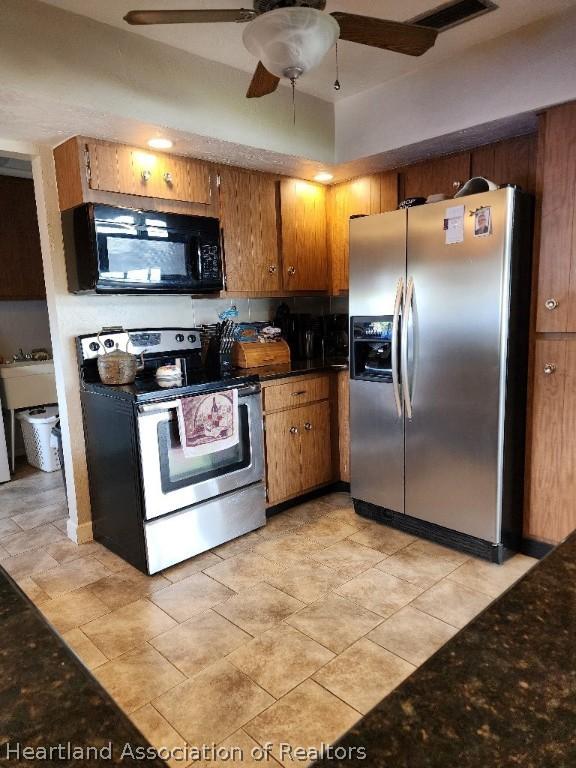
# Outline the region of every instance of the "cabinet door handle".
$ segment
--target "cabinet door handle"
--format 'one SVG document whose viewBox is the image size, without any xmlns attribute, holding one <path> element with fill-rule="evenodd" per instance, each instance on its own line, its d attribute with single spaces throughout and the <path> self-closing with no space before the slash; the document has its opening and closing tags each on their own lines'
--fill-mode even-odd
<svg viewBox="0 0 576 768">
<path fill-rule="evenodd" d="M 298 391 L 291 393 L 292 398 L 293 397 L 297 397 L 302 396 L 307 394 L 307 391 L 305 390 L 301 390 L 303 391 Z"/>
<path fill-rule="evenodd" d="M 143 182 L 147 182 L 151 179 L 152 173 L 149 169 L 143 169 L 141 172 L 141 177 Z"/>
<path fill-rule="evenodd" d="M 166 184 L 171 185 L 173 182 L 173 176 L 171 172 L 165 172 L 163 176 L 164 180 Z"/>
<path fill-rule="evenodd" d="M 558 308 L 559 304 L 558 300 L 554 298 L 549 298 L 551 299 L 546 300 L 545 305 L 546 309 L 550 311 L 552 311 Z"/>
<path fill-rule="evenodd" d="M 289 266 L 287 272 L 289 273 L 287 274 L 291 276 L 295 275 L 296 271 L 296 269 L 294 266 Z"/>
<path fill-rule="evenodd" d="M 548 363 L 544 365 L 544 374 L 548 376 L 553 374 L 556 372 L 557 366 L 554 364 Z"/>
<path fill-rule="evenodd" d="M 305 425 L 305 429 L 306 431 L 310 431 L 313 429 L 313 425 L 309 422 L 306 422 Z"/>
<path fill-rule="evenodd" d="M 292 435 L 297 435 L 299 432 L 298 428 L 294 426 L 289 429 L 291 430 L 289 430 Z"/>
<path fill-rule="evenodd" d="M 275 274 L 277 270 L 277 269 L 276 265 L 270 265 L 268 269 L 269 273 L 271 274 Z"/>
</svg>

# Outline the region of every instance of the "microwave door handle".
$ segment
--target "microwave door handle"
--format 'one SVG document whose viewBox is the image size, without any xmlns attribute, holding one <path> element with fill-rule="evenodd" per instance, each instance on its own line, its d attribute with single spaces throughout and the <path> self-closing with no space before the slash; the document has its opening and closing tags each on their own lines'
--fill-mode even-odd
<svg viewBox="0 0 576 768">
<path fill-rule="evenodd" d="M 402 363 L 401 378 L 402 376 L 402 386 L 406 415 L 410 421 L 413 416 L 413 410 L 410 390 L 409 373 L 408 337 L 409 335 L 409 323 L 410 317 L 413 313 L 414 280 L 411 276 L 407 281 L 406 295 L 404 305 L 404 314 L 402 324 L 401 359 Z"/>
<path fill-rule="evenodd" d="M 398 364 L 398 345 L 400 326 L 400 315 L 402 308 L 403 291 L 404 285 L 402 277 L 400 277 L 397 284 L 396 294 L 393 319 L 391 352 L 392 360 L 392 377 L 394 397 L 398 416 L 400 419 L 403 414 L 403 408 L 399 377 Z"/>
</svg>

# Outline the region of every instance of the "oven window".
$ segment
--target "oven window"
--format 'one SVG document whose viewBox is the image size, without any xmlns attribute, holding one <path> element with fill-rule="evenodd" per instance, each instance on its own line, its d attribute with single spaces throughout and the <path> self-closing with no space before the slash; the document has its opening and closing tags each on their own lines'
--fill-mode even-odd
<svg viewBox="0 0 576 768">
<path fill-rule="evenodd" d="M 201 457 L 185 458 L 180 442 L 176 417 L 158 424 L 158 434 L 162 491 L 166 493 L 188 486 L 219 477 L 249 467 L 251 459 L 248 409 L 247 405 L 240 404 L 239 409 L 239 442 L 233 447 Z"/>
<path fill-rule="evenodd" d="M 188 275 L 189 270 L 187 253 L 188 249 L 187 244 L 183 242 L 139 239 L 135 240 L 128 237 L 107 235 L 106 242 L 107 266 L 100 276 L 107 279 L 127 281 L 131 283 L 160 283 L 173 278 L 184 280 Z"/>
</svg>

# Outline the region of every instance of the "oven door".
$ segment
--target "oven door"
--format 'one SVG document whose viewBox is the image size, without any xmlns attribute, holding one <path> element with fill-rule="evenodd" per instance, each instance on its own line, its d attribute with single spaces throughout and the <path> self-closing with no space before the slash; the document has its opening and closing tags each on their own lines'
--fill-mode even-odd
<svg viewBox="0 0 576 768">
<path fill-rule="evenodd" d="M 259 385 L 238 388 L 239 441 L 237 445 L 202 457 L 186 458 L 181 447 L 178 428 L 177 414 L 178 400 L 139 405 L 138 429 L 145 507 L 145 518 L 149 520 L 247 486 L 262 480 L 264 475 L 263 432 L 261 394 Z"/>
</svg>

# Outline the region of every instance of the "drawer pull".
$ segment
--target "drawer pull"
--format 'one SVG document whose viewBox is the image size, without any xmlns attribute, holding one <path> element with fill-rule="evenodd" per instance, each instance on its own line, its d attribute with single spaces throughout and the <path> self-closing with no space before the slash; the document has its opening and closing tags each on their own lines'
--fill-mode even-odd
<svg viewBox="0 0 576 768">
<path fill-rule="evenodd" d="M 288 273 L 288 275 L 293 276 L 296 274 L 296 268 L 293 266 L 289 266 L 287 271 Z"/>
<path fill-rule="evenodd" d="M 298 428 L 294 426 L 289 429 L 291 430 L 289 430 L 292 435 L 297 435 L 299 432 Z"/>
<path fill-rule="evenodd" d="M 554 364 L 545 364 L 544 369 L 544 374 L 548 376 L 554 374 L 556 371 L 556 365 Z"/>
<path fill-rule="evenodd" d="M 309 422 L 306 422 L 305 425 L 305 429 L 306 431 L 310 431 L 313 429 L 313 425 Z"/>
<path fill-rule="evenodd" d="M 275 274 L 277 269 L 276 265 L 270 265 L 268 269 L 269 273 L 271 274 Z"/>
<path fill-rule="evenodd" d="M 546 309 L 550 311 L 552 311 L 558 308 L 559 304 L 558 300 L 554 298 L 549 298 L 551 299 L 546 300 L 545 305 Z"/>
<path fill-rule="evenodd" d="M 301 390 L 303 391 L 298 391 L 291 393 L 292 398 L 293 397 L 302 396 L 307 394 L 307 391 L 305 390 Z"/>
<path fill-rule="evenodd" d="M 164 180 L 166 184 L 171 185 L 173 182 L 173 176 L 171 172 L 165 172 L 163 176 Z"/>
<path fill-rule="evenodd" d="M 142 180 L 144 183 L 148 182 L 151 178 L 152 174 L 150 170 L 149 169 L 145 169 L 141 171 L 141 176 Z"/>
</svg>

